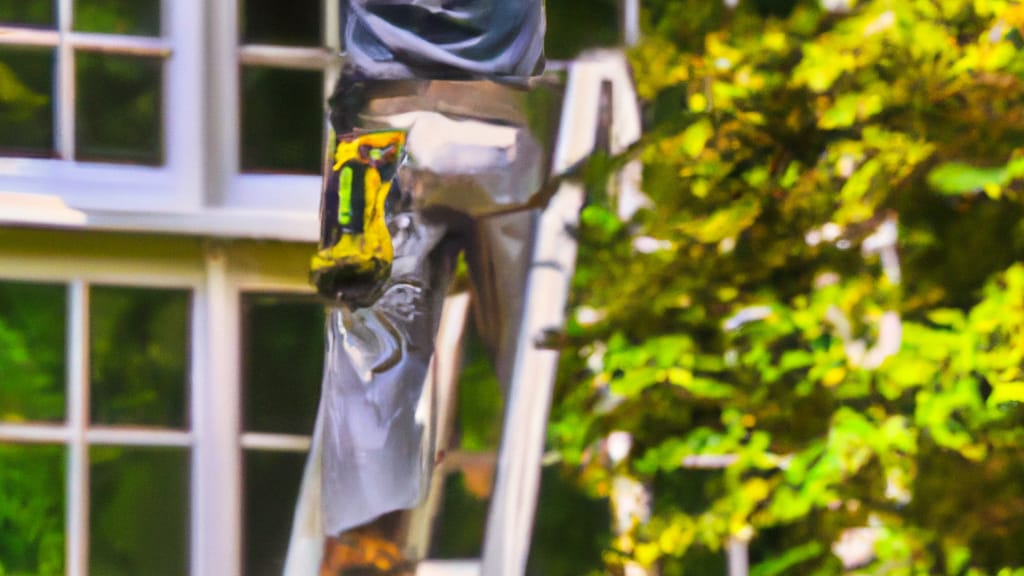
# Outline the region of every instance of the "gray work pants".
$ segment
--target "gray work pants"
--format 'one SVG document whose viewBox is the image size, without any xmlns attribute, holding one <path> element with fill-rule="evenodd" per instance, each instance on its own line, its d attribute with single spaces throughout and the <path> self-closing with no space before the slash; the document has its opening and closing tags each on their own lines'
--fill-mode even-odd
<svg viewBox="0 0 1024 576">
<path fill-rule="evenodd" d="M 473 286 L 474 313 L 481 336 L 492 353 L 500 380 L 506 386 L 512 369 L 536 213 L 532 211 L 506 212 L 537 191 L 548 176 L 550 148 L 559 103 L 557 97 L 485 81 L 402 81 L 374 85 L 356 122 L 361 129 L 396 128 L 407 130 L 407 160 L 398 171 L 397 182 L 407 198 L 407 210 L 394 215 L 389 222 L 395 256 L 391 275 L 380 298 L 371 307 L 354 310 L 336 309 L 330 314 L 323 390 L 315 440 L 322 463 L 323 526 L 327 534 L 335 534 L 370 521 L 387 512 L 414 507 L 425 492 L 435 460 L 435 448 L 422 432 L 431 415 L 420 398 L 433 350 L 433 341 L 458 254 L 464 250 Z"/>
</svg>

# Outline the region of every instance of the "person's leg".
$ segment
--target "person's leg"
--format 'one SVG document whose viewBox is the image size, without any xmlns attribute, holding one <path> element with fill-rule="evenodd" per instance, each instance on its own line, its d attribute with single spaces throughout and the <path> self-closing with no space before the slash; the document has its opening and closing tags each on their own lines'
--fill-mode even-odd
<svg viewBox="0 0 1024 576">
<path fill-rule="evenodd" d="M 433 350 L 433 340 L 457 251 L 449 231 L 465 231 L 477 298 L 476 309 L 483 336 L 496 357 L 501 380 L 507 385 L 514 358 L 525 274 L 530 255 L 533 215 L 527 212 L 487 217 L 480 214 L 521 202 L 539 187 L 546 174 L 545 135 L 534 132 L 533 121 L 545 116 L 530 107 L 532 100 L 524 91 L 491 83 L 403 83 L 385 90 L 378 85 L 368 99 L 340 94 L 331 103 L 362 107 L 363 113 L 334 117 L 335 128 L 344 130 L 346 122 L 356 124 L 355 130 L 406 130 L 408 158 L 396 178 L 412 209 L 388 220 L 396 259 L 380 297 L 369 308 L 339 309 L 331 313 L 318 439 L 322 461 L 321 504 L 327 537 L 355 527 L 360 535 L 374 530 L 365 524 L 388 511 L 414 507 L 425 492 L 426 469 L 433 465 L 434 451 L 423 433 L 424 419 L 415 413 Z"/>
<path fill-rule="evenodd" d="M 356 309 L 336 308 L 330 313 L 321 405 L 323 412 L 322 475 L 323 516 L 326 533 L 333 535 L 370 521 L 386 512 L 415 506 L 421 495 L 426 481 L 424 468 L 432 464 L 433 454 L 423 444 L 423 421 L 415 414 L 433 349 L 433 339 L 451 276 L 457 247 L 445 238 L 445 227 L 425 220 L 423 216 L 412 212 L 395 215 L 392 226 L 395 255 L 391 279 L 387 282 L 380 298 L 369 308 Z"/>
<path fill-rule="evenodd" d="M 447 236 L 452 223 L 407 211 L 389 218 L 389 233 L 395 256 L 389 280 L 383 286 L 380 297 L 369 309 L 332 309 L 327 323 L 328 338 L 320 410 L 293 529 L 286 576 L 304 576 L 315 573 L 308 567 L 320 565 L 320 575 L 349 574 L 352 569 L 398 575 L 412 565 L 401 546 L 402 517 L 395 511 L 415 506 L 423 493 L 434 465 L 434 449 L 424 430 L 431 417 L 431 403 L 421 404 L 427 370 L 433 351 L 433 339 L 460 245 L 455 238 Z"/>
</svg>

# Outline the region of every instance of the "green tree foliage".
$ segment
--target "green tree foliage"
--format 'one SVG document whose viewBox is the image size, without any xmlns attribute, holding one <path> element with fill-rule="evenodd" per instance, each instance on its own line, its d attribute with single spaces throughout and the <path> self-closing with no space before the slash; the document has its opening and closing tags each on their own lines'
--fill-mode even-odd
<svg viewBox="0 0 1024 576">
<path fill-rule="evenodd" d="M 610 474 L 597 455 L 598 440 L 614 429 L 629 431 L 636 442 L 623 470 L 655 487 L 654 517 L 634 531 L 630 545 L 605 555 L 613 566 L 622 557 L 662 566 L 663 574 L 690 572 L 693 562 L 733 537 L 752 538 L 757 574 L 831 574 L 845 570 L 831 548 L 846 529 L 875 526 L 874 556 L 860 574 L 1008 574 L 1024 564 L 1024 384 L 1024 4 L 999 0 L 743 1 L 735 8 L 704 0 L 644 1 L 645 39 L 630 53 L 649 129 L 641 154 L 651 208 L 622 223 L 601 199 L 583 211 L 575 314 L 551 438 L 593 491 L 607 494 Z M 659 485 L 688 474 L 687 457 L 734 454 L 734 463 L 700 483 L 700 504 L 658 497 Z"/>
</svg>

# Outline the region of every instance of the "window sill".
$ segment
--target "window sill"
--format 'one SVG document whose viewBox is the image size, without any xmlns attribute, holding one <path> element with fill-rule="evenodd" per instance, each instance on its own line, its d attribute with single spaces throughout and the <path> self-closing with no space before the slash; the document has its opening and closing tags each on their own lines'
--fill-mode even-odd
<svg viewBox="0 0 1024 576">
<path fill-rule="evenodd" d="M 58 160 L 0 157 L 0 193 L 12 191 L 57 197 L 77 208 L 83 209 L 140 210 L 173 210 L 174 206 L 182 206 L 188 201 L 175 192 L 182 189 L 181 182 L 177 182 L 173 171 L 166 167 L 79 162 Z"/>
<path fill-rule="evenodd" d="M 224 201 L 224 208 L 230 210 L 247 210 L 310 214 L 317 215 L 319 208 L 321 189 L 321 175 L 304 175 L 243 173 L 233 176 L 227 188 L 228 192 Z"/>
<path fill-rule="evenodd" d="M 0 191 L 0 226 L 49 227 L 71 229 L 178 234 L 184 235 L 277 240 L 299 242 L 316 242 L 319 236 L 318 213 L 314 210 L 247 209 L 238 207 L 222 208 L 205 208 L 184 212 L 152 212 L 152 204 L 147 205 L 144 212 L 81 209 L 68 206 L 61 197 L 50 194 L 18 193 Z"/>
</svg>

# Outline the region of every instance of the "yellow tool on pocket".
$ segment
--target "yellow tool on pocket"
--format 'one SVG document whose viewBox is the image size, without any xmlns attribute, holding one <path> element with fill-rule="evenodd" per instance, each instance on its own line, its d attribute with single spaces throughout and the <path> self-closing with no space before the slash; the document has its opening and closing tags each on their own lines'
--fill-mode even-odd
<svg viewBox="0 0 1024 576">
<path fill-rule="evenodd" d="M 332 163 L 325 181 L 321 206 L 321 234 L 319 251 L 312 258 L 310 276 L 320 295 L 335 301 L 358 307 L 372 305 L 390 275 L 393 256 L 392 240 L 387 225 L 389 204 L 393 204 L 398 193 L 395 177 L 404 155 L 406 132 L 397 130 L 384 130 L 351 133 L 337 137 Z"/>
</svg>

